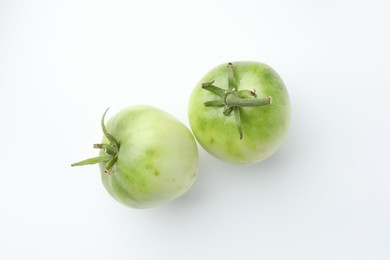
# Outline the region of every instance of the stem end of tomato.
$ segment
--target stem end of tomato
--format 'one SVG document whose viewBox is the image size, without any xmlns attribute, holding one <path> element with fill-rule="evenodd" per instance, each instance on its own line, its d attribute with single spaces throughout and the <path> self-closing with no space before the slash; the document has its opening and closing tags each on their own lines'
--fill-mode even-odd
<svg viewBox="0 0 390 260">
<path fill-rule="evenodd" d="M 108 132 L 105 126 L 105 121 L 104 119 L 107 112 L 109 108 L 107 108 L 102 117 L 101 121 L 101 125 L 104 136 L 108 139 L 110 143 L 108 144 L 103 143 L 99 144 L 93 144 L 93 148 L 96 149 L 101 149 L 105 151 L 105 154 L 103 155 L 91 158 L 75 163 L 71 164 L 72 167 L 77 166 L 81 166 L 94 164 L 101 163 L 107 163 L 105 169 L 105 173 L 106 173 L 110 174 L 111 172 L 112 167 L 113 167 L 117 160 L 119 149 L 119 143 L 115 137 L 108 133 Z"/>
<path fill-rule="evenodd" d="M 244 139 L 243 138 L 243 134 L 239 110 L 242 107 L 253 107 L 260 106 L 271 105 L 272 101 L 271 96 L 263 98 L 257 98 L 256 90 L 245 90 L 237 91 L 238 88 L 237 83 L 234 66 L 230 61 L 227 65 L 228 69 L 227 77 L 228 81 L 228 89 L 226 90 L 213 85 L 215 81 L 213 80 L 209 82 L 202 83 L 202 88 L 215 94 L 221 98 L 220 100 L 207 101 L 203 104 L 207 107 L 224 107 L 223 114 L 228 117 L 232 111 L 234 111 L 236 123 L 240 136 L 240 140 Z"/>
</svg>

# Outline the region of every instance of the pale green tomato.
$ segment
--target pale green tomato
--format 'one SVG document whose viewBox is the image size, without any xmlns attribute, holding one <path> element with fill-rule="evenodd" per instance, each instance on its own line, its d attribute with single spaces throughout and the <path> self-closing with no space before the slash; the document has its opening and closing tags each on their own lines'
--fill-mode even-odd
<svg viewBox="0 0 390 260">
<path fill-rule="evenodd" d="M 287 136 L 290 120 L 290 104 L 288 92 L 281 78 L 271 67 L 259 62 L 233 62 L 215 67 L 202 78 L 196 86 L 190 98 L 188 115 L 191 128 L 200 145 L 208 152 L 219 159 L 232 163 L 247 164 L 259 162 L 269 157 L 279 149 Z"/>
<path fill-rule="evenodd" d="M 149 106 L 134 106 L 122 110 L 109 120 L 104 130 L 103 144 L 112 144 L 104 148 L 100 145 L 94 145 L 102 149 L 99 158 L 107 157 L 106 162 L 100 162 L 101 177 L 104 186 L 111 196 L 120 202 L 130 207 L 137 208 L 149 208 L 174 199 L 187 192 L 196 179 L 198 164 L 198 152 L 195 140 L 187 127 L 171 115 L 159 109 Z M 104 128 L 104 115 L 101 123 Z M 117 142 L 117 152 L 115 147 Z"/>
</svg>

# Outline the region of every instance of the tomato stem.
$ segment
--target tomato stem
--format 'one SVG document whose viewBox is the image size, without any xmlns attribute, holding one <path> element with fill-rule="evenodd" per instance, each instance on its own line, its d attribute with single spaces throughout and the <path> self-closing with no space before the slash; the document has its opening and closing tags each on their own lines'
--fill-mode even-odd
<svg viewBox="0 0 390 260">
<path fill-rule="evenodd" d="M 202 83 L 202 88 L 206 90 L 211 92 L 220 97 L 220 100 L 214 100 L 205 102 L 204 105 L 207 107 L 224 107 L 223 114 L 227 116 L 234 112 L 236 124 L 239 132 L 240 139 L 244 138 L 241 124 L 240 113 L 239 107 L 254 107 L 259 106 L 270 105 L 272 100 L 271 96 L 262 98 L 257 98 L 257 95 L 254 90 L 242 90 L 238 91 L 238 89 L 234 66 L 231 62 L 227 64 L 228 70 L 227 77 L 228 85 L 228 89 L 226 90 L 218 87 L 214 85 L 214 80 L 208 82 Z"/>
<path fill-rule="evenodd" d="M 257 106 L 270 105 L 271 103 L 272 98 L 270 97 L 249 99 L 240 98 L 236 93 L 233 92 L 226 94 L 224 102 L 226 106 L 239 107 L 250 107 Z"/>
<path fill-rule="evenodd" d="M 108 132 L 105 126 L 104 119 L 107 112 L 109 108 L 107 108 L 102 117 L 101 121 L 101 125 L 104 136 L 108 139 L 109 143 L 110 144 L 101 143 L 103 144 L 95 144 L 94 143 L 93 148 L 98 149 L 103 149 L 106 154 L 99 156 L 91 158 L 75 163 L 71 164 L 72 168 L 74 166 L 81 166 L 100 163 L 106 163 L 105 172 L 106 173 L 110 174 L 112 168 L 115 164 L 117 160 L 119 149 L 119 143 L 115 137 L 108 133 Z"/>
</svg>

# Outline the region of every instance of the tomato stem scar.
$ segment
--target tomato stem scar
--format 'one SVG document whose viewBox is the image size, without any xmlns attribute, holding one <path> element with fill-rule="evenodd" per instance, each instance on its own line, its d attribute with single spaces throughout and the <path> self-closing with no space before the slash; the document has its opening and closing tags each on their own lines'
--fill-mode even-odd
<svg viewBox="0 0 390 260">
<path fill-rule="evenodd" d="M 224 107 L 223 114 L 227 116 L 234 112 L 235 118 L 236 123 L 240 138 L 241 139 L 243 138 L 243 134 L 240 115 L 240 107 L 253 107 L 260 106 L 271 105 L 272 100 L 271 96 L 261 98 L 257 98 L 256 90 L 243 90 L 237 91 L 237 87 L 238 88 L 236 79 L 235 70 L 233 65 L 230 61 L 227 65 L 228 71 L 227 76 L 228 86 L 227 90 L 221 88 L 214 85 L 214 80 L 208 82 L 202 83 L 202 88 L 220 97 L 220 100 L 214 100 L 205 102 L 204 105 L 207 107 Z"/>
<path fill-rule="evenodd" d="M 104 150 L 105 154 L 103 155 L 91 158 L 75 163 L 71 164 L 72 168 L 74 166 L 81 166 L 100 163 L 106 163 L 105 169 L 105 173 L 106 173 L 110 174 L 112 168 L 115 164 L 117 160 L 118 156 L 119 148 L 119 143 L 115 137 L 108 133 L 108 132 L 105 126 L 105 121 L 104 123 L 105 116 L 109 108 L 107 108 L 102 117 L 101 121 L 101 125 L 104 136 L 108 139 L 109 143 L 110 144 L 103 143 L 99 144 L 95 144 L 94 143 L 93 148 L 97 149 L 101 149 Z"/>
</svg>

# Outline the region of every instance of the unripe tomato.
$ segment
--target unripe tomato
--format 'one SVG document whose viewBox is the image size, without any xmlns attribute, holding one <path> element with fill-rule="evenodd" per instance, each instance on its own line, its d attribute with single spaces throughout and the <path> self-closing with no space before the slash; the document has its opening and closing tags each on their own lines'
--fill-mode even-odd
<svg viewBox="0 0 390 260">
<path fill-rule="evenodd" d="M 259 162 L 269 157 L 277 151 L 285 140 L 288 131 L 290 120 L 290 102 L 287 90 L 280 76 L 268 65 L 257 62 L 242 61 L 219 65 L 208 72 L 197 84 L 190 97 L 188 115 L 191 128 L 196 138 L 202 147 L 213 156 L 230 163 L 246 164 Z"/>
<path fill-rule="evenodd" d="M 187 127 L 171 115 L 159 109 L 149 106 L 134 106 L 122 110 L 110 119 L 105 126 L 103 115 L 102 124 L 104 135 L 102 144 L 98 144 L 93 147 L 101 149 L 100 156 L 77 163 L 72 166 L 96 163 L 100 165 L 101 176 L 104 186 L 111 196 L 120 202 L 130 207 L 137 208 L 148 208 L 176 198 L 185 193 L 193 184 L 197 176 L 198 160 L 198 153 L 195 140 Z"/>
</svg>

